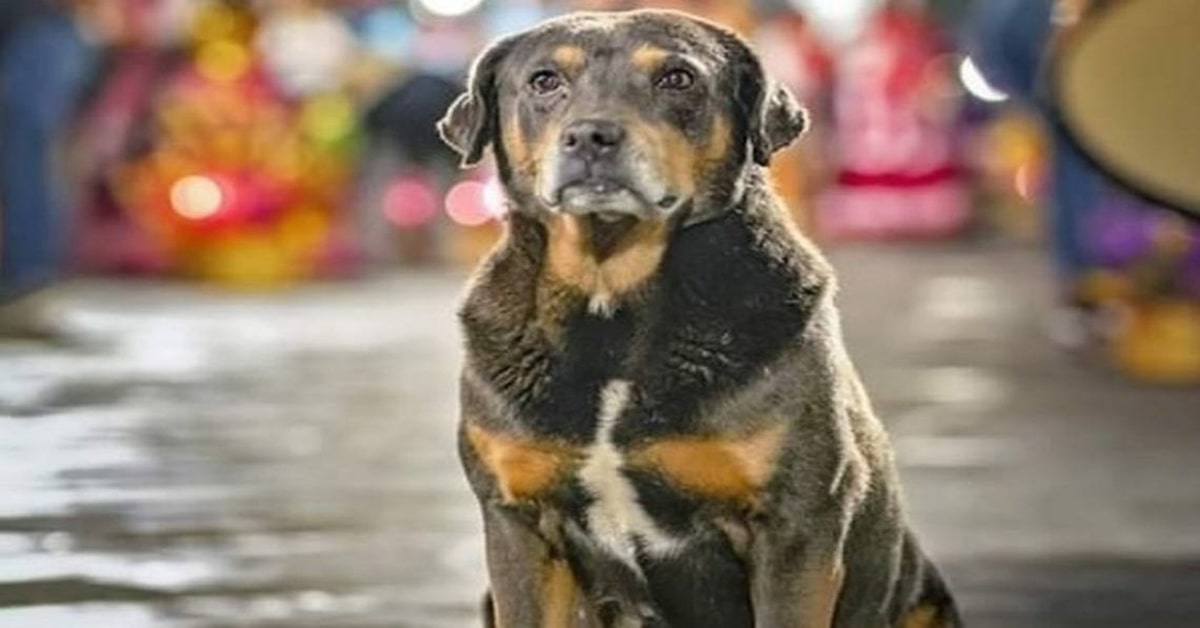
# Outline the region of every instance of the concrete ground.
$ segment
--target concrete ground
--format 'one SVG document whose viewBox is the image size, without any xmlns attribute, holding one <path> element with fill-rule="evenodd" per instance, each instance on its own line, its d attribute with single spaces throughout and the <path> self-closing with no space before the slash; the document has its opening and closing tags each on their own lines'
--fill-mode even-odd
<svg viewBox="0 0 1200 628">
<path fill-rule="evenodd" d="M 266 295 L 229 295 L 186 286 L 84 282 L 63 294 L 67 313 L 95 342 L 73 350 L 0 343 L 0 628 L 233 626 L 459 628 L 478 625 L 473 605 L 482 587 L 481 543 L 476 511 L 454 459 L 455 373 L 459 359 L 453 311 L 462 276 L 429 272 Z M 848 248 L 833 255 L 844 283 L 841 299 L 851 349 L 894 435 L 915 526 L 953 585 L 971 627 L 1195 627 L 1200 618 L 1200 390 L 1161 389 L 1131 383 L 1094 361 L 1063 355 L 1046 341 L 1047 279 L 1038 253 L 999 245 Z"/>
</svg>

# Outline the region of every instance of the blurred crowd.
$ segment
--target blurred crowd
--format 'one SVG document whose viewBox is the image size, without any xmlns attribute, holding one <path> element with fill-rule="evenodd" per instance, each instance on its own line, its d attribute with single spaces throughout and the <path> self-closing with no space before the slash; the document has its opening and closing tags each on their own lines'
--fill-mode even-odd
<svg viewBox="0 0 1200 628">
<path fill-rule="evenodd" d="M 757 43 L 769 70 L 809 107 L 817 123 L 810 137 L 777 157 L 772 172 L 798 226 L 825 243 L 860 240 L 1006 239 L 1046 242 L 1058 275 L 1061 310 L 1053 316 L 1052 337 L 1068 346 L 1106 343 L 1131 371 L 1159 379 L 1200 380 L 1200 236 L 1194 224 L 1117 186 L 1095 170 L 1065 135 L 1044 86 L 1045 68 L 1062 31 L 1085 16 L 1088 2 L 1036 0 L 941 1 L 799 0 L 559 0 L 2 0 L 0 9 L 0 335 L 54 335 L 44 309 L 45 286 L 68 271 L 128 275 L 173 275 L 243 287 L 277 286 L 308 278 L 343 277 L 396 264 L 472 263 L 497 236 L 505 198 L 492 170 L 460 172 L 433 125 L 457 93 L 470 58 L 490 39 L 571 9 L 612 10 L 649 6 L 687 10 L 727 24 Z"/>
</svg>

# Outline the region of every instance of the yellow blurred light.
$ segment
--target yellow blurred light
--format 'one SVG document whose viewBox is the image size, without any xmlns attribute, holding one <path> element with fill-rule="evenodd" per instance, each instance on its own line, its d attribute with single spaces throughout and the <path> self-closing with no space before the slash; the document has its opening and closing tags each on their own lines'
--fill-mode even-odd
<svg viewBox="0 0 1200 628">
<path fill-rule="evenodd" d="M 201 220 L 211 217 L 219 211 L 224 200 L 224 195 L 220 185 L 211 178 L 200 175 L 190 175 L 176 181 L 170 189 L 170 200 L 172 208 L 179 215 L 192 220 Z"/>
<path fill-rule="evenodd" d="M 339 141 L 352 133 L 355 123 L 355 111 L 352 103 L 346 98 L 338 96 L 324 96 L 315 98 L 306 104 L 301 115 L 302 124 L 309 136 L 321 142 L 334 143 Z"/>
<path fill-rule="evenodd" d="M 243 76 L 251 67 L 251 56 L 245 46 L 228 40 L 218 40 L 201 45 L 196 56 L 197 69 L 204 76 L 215 81 L 231 81 Z"/>
</svg>

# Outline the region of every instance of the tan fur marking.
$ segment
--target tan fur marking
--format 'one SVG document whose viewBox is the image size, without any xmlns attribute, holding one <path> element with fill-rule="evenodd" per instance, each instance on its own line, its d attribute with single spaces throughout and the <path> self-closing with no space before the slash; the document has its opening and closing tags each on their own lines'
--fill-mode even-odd
<svg viewBox="0 0 1200 628">
<path fill-rule="evenodd" d="M 565 72 L 572 75 L 577 75 L 583 68 L 586 62 L 587 57 L 586 52 L 583 48 L 576 46 L 564 45 L 556 48 L 552 54 L 552 59 L 559 68 Z"/>
<path fill-rule="evenodd" d="M 938 609 L 932 606 L 924 605 L 916 608 L 905 615 L 902 621 L 901 628 L 939 628 L 941 624 L 938 621 Z"/>
<path fill-rule="evenodd" d="M 805 575 L 802 585 L 802 590 L 806 592 L 804 597 L 807 603 L 803 611 L 804 620 L 801 625 L 827 628 L 832 626 L 837 602 L 840 596 L 844 578 L 844 569 L 839 559 L 835 560 L 828 568 Z"/>
<path fill-rule="evenodd" d="M 529 172 L 532 163 L 530 149 L 520 125 L 519 116 L 515 111 L 504 125 L 502 133 L 502 139 L 506 154 L 515 170 L 522 172 Z"/>
<path fill-rule="evenodd" d="M 711 167 L 724 160 L 727 155 L 732 140 L 729 123 L 725 116 L 717 116 L 714 120 L 703 156 L 706 168 Z"/>
<path fill-rule="evenodd" d="M 547 125 L 536 138 L 526 138 L 520 123 L 518 114 L 514 111 L 502 128 L 502 140 L 506 155 L 513 169 L 528 177 L 535 179 L 540 176 L 540 164 L 547 150 L 559 134 L 559 126 L 555 124 Z"/>
<path fill-rule="evenodd" d="M 700 150 L 679 130 L 664 124 L 651 124 L 633 117 L 626 124 L 630 137 L 634 139 L 651 158 L 651 162 L 662 168 L 661 175 L 669 182 L 671 188 L 684 196 L 692 196 L 697 186 L 700 157 Z"/>
<path fill-rule="evenodd" d="M 633 51 L 631 58 L 633 65 L 639 69 L 648 73 L 656 70 L 669 55 L 668 51 L 652 45 L 644 44 Z"/>
<path fill-rule="evenodd" d="M 541 588 L 541 628 L 570 628 L 574 625 L 574 614 L 576 603 L 576 583 L 567 563 L 560 560 L 549 560 L 543 568 Z"/>
<path fill-rule="evenodd" d="M 548 220 L 549 241 L 547 255 L 547 270 L 557 279 L 575 287 L 587 295 L 604 299 L 614 299 L 635 289 L 655 272 L 665 250 L 667 241 L 667 226 L 662 221 L 641 221 L 630 229 L 610 255 L 603 260 L 597 259 L 588 242 L 588 227 L 579 217 L 558 214 Z"/>
<path fill-rule="evenodd" d="M 758 493 L 771 477 L 775 468 L 775 463 L 783 443 L 786 427 L 781 425 L 768 428 L 742 438 L 714 437 L 694 437 L 673 439 L 656 442 L 635 453 L 630 459 L 635 466 L 649 466 L 666 476 L 679 487 L 712 498 L 753 503 Z"/>
<path fill-rule="evenodd" d="M 627 125 L 633 137 L 644 138 L 645 146 L 655 157 L 654 161 L 663 167 L 663 174 L 671 184 L 672 188 L 687 196 L 693 195 L 698 187 L 696 183 L 709 177 L 713 169 L 721 166 L 730 149 L 731 139 L 729 121 L 723 116 L 718 116 L 714 121 L 703 146 L 697 146 L 686 136 L 675 128 L 665 125 L 653 125 L 633 119 Z"/>
<path fill-rule="evenodd" d="M 515 502 L 535 498 L 558 481 L 572 460 L 572 455 L 569 449 L 559 444 L 522 438 L 491 432 L 472 423 L 465 428 L 468 441 L 483 463 L 497 480 L 504 502 Z"/>
</svg>

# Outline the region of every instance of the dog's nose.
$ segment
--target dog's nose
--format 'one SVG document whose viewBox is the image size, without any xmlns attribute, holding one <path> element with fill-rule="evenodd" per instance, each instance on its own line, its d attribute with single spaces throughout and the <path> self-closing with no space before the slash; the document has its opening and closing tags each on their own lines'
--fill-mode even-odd
<svg viewBox="0 0 1200 628">
<path fill-rule="evenodd" d="M 561 136 L 561 147 L 564 153 L 587 158 L 592 158 L 615 151 L 625 139 L 625 129 L 617 123 L 605 120 L 582 120 L 573 123 L 564 129 Z"/>
</svg>

